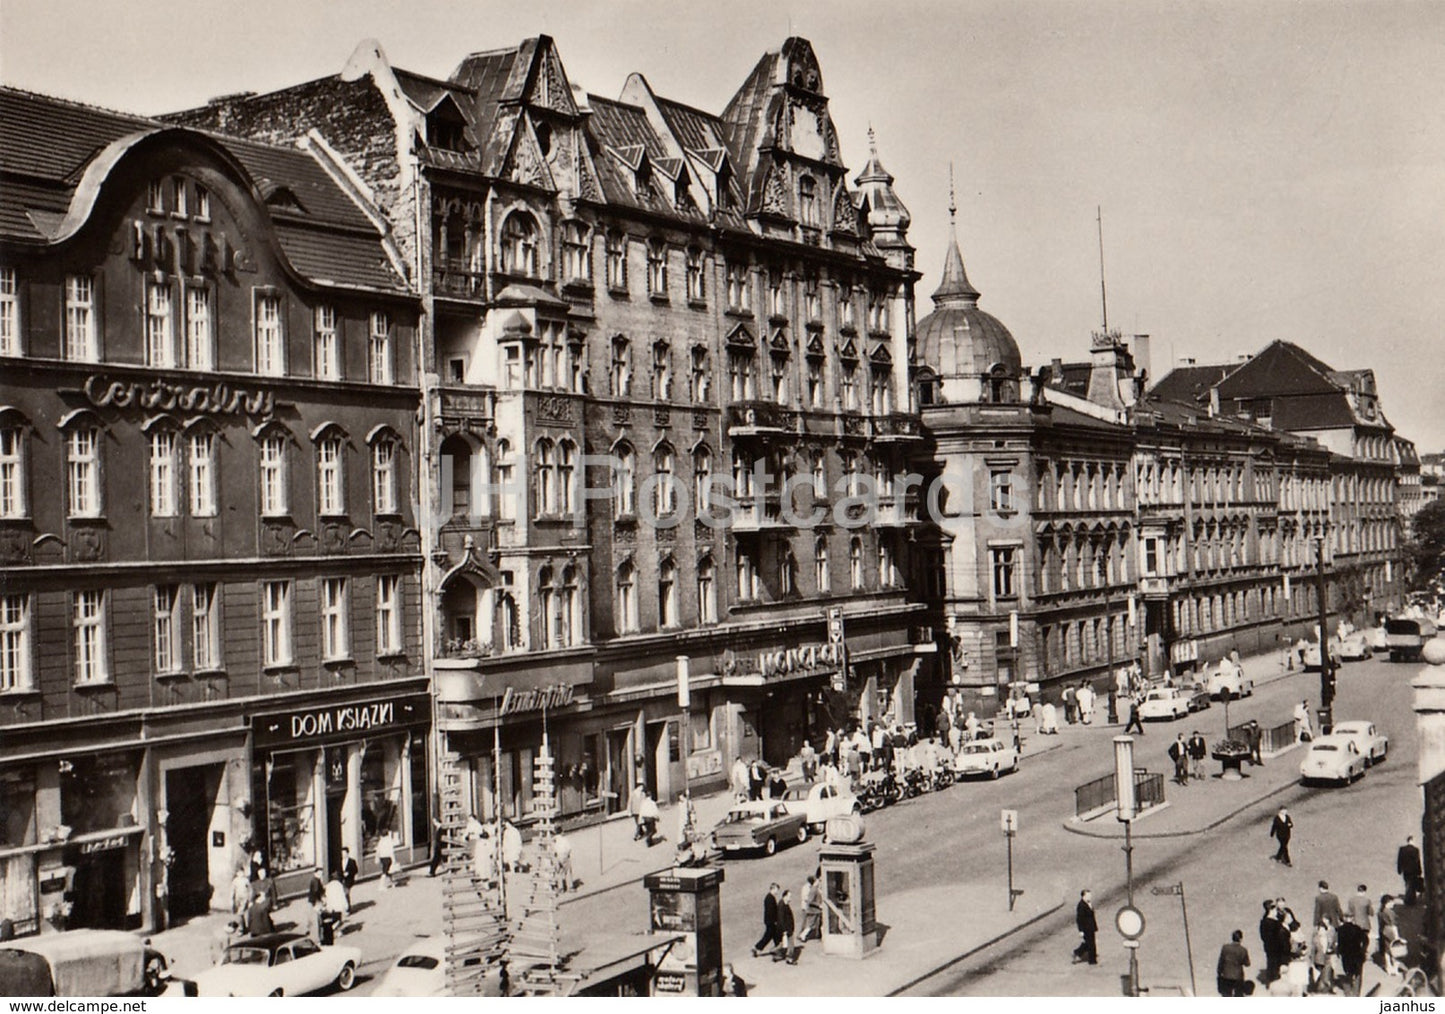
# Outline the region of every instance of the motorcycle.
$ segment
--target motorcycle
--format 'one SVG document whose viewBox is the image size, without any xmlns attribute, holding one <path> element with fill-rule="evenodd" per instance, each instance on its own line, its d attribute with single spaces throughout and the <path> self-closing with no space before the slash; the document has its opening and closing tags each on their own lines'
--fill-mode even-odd
<svg viewBox="0 0 1445 1014">
<path fill-rule="evenodd" d="M 903 797 L 908 798 L 915 798 L 923 793 L 931 790 L 931 782 L 926 777 L 921 768 L 909 768 L 903 775 Z"/>
<path fill-rule="evenodd" d="M 951 768 L 947 766 L 941 765 L 934 769 L 932 777 L 934 791 L 941 790 L 950 786 L 955 782 L 954 774 Z"/>
</svg>

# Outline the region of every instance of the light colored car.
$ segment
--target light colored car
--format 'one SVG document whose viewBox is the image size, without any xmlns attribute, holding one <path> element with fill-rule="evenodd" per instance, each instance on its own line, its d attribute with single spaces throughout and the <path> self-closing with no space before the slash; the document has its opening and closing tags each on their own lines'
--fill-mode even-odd
<svg viewBox="0 0 1445 1014">
<path fill-rule="evenodd" d="M 1384 626 L 1370 628 L 1361 632 L 1372 652 L 1382 652 L 1387 650 L 1386 636 Z"/>
<path fill-rule="evenodd" d="M 1371 658 L 1372 650 L 1365 632 L 1355 632 L 1341 639 L 1334 644 L 1333 650 L 1338 658 L 1343 661 L 1359 661 Z"/>
<path fill-rule="evenodd" d="M 1386 759 L 1389 746 L 1388 737 L 1378 732 L 1373 722 L 1362 720 L 1352 720 L 1336 723 L 1332 730 L 1332 736 L 1352 738 L 1360 753 L 1364 756 L 1368 765 L 1378 764 Z"/>
<path fill-rule="evenodd" d="M 767 855 L 772 855 L 780 845 L 790 841 L 805 842 L 809 833 L 806 813 L 791 811 L 787 803 L 780 799 L 767 799 L 736 804 L 713 830 L 713 844 L 724 852 L 761 850 Z"/>
<path fill-rule="evenodd" d="M 821 829 L 828 819 L 860 811 L 860 804 L 855 795 L 845 788 L 839 789 L 822 781 L 807 787 L 801 786 L 790 789 L 785 799 L 790 811 L 802 810 L 806 816 L 807 824 L 814 829 Z"/>
<path fill-rule="evenodd" d="M 1343 785 L 1365 775 L 1366 760 L 1353 739 L 1346 736 L 1332 734 L 1314 740 L 1300 767 L 1301 777 L 1304 782 L 1327 781 Z"/>
<path fill-rule="evenodd" d="M 1159 687 L 1149 691 L 1139 708 L 1139 714 L 1142 720 L 1175 720 L 1190 713 L 1190 701 L 1192 694 L 1173 687 Z"/>
<path fill-rule="evenodd" d="M 1011 744 L 1001 739 L 988 738 L 964 742 L 953 763 L 954 772 L 956 776 L 983 775 L 997 779 L 1003 772 L 1017 772 L 1019 765 L 1019 754 Z"/>
<path fill-rule="evenodd" d="M 446 981 L 445 957 L 447 941 L 443 936 L 432 936 L 420 939 L 405 949 L 383 976 L 371 995 L 381 997 L 431 997 L 448 995 Z M 498 969 L 493 968 L 484 972 L 483 996 L 502 996 Z M 479 973 L 484 960 L 480 956 L 463 960 L 463 975 L 470 975 L 474 967 Z"/>
<path fill-rule="evenodd" d="M 1252 696 L 1254 688 L 1253 682 L 1244 676 L 1242 669 L 1226 658 L 1210 673 L 1206 682 L 1206 689 L 1211 698 L 1224 699 L 1226 692 L 1231 699 L 1248 696 Z"/>
<path fill-rule="evenodd" d="M 239 941 L 228 946 L 220 964 L 195 976 L 197 995 L 204 997 L 256 997 L 301 995 L 318 991 L 334 984 L 340 990 L 350 990 L 355 983 L 355 972 L 361 961 L 360 949 L 349 946 L 321 946 L 309 937 L 295 933 L 271 933 Z"/>
</svg>

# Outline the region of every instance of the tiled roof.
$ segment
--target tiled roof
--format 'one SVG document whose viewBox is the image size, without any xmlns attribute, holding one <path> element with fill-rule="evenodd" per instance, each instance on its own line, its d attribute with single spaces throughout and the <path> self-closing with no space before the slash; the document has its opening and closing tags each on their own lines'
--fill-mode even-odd
<svg viewBox="0 0 1445 1014">
<path fill-rule="evenodd" d="M 1233 368 L 1233 364 L 1176 367 L 1150 389 L 1151 394 L 1161 399 L 1176 401 L 1192 401 L 1207 404 L 1209 389 L 1223 378 Z"/>
<path fill-rule="evenodd" d="M 1229 400 L 1311 394 L 1323 394 L 1339 390 L 1339 385 L 1330 378 L 1331 368 L 1296 345 L 1276 340 L 1218 382 L 1219 397 L 1222 401 Z"/>
<path fill-rule="evenodd" d="M 1275 428 L 1287 430 L 1308 430 L 1346 428 L 1352 428 L 1357 421 L 1345 393 L 1337 390 L 1333 392 L 1274 398 L 1272 402 L 1272 424 Z"/>
<path fill-rule="evenodd" d="M 290 191 L 301 211 L 277 207 L 272 212 L 280 243 L 299 272 L 316 281 L 406 291 L 404 281 L 391 269 L 372 221 L 309 151 L 267 145 L 174 126 L 162 122 L 0 87 L 0 231 L 16 239 L 46 240 L 71 203 L 77 185 L 87 166 L 102 149 L 119 139 L 171 130 L 203 136 L 231 153 L 260 193 Z"/>
</svg>

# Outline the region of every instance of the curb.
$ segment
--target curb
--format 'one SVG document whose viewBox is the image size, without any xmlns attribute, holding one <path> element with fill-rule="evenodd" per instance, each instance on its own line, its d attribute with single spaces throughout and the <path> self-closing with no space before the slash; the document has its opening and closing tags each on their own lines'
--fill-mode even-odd
<svg viewBox="0 0 1445 1014">
<path fill-rule="evenodd" d="M 1027 920 L 974 946 L 962 953 L 888 991 L 883 996 L 888 998 L 897 997 L 921 983 L 953 967 L 980 952 L 993 946 L 1017 933 L 1034 925 L 1064 908 L 1064 902 L 1060 901 L 1036 914 Z"/>
<path fill-rule="evenodd" d="M 1235 809 L 1201 827 L 1164 832 L 1133 834 L 1135 839 L 1163 839 L 1198 835 L 1212 830 L 1246 810 L 1290 789 L 1298 788 L 1300 783 L 1296 780 L 1277 787 L 1239 806 Z M 1066 831 L 1082 836 L 1098 839 L 1123 839 L 1123 834 L 1113 834 L 1093 833 L 1069 821 L 1065 821 L 1062 825 Z"/>
</svg>

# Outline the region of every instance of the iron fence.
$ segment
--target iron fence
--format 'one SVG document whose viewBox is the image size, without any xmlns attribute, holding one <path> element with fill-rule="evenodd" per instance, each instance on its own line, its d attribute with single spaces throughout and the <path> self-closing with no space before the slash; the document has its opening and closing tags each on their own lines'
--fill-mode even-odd
<svg viewBox="0 0 1445 1014">
<path fill-rule="evenodd" d="M 1075 790 L 1076 816 L 1081 817 L 1085 814 L 1114 803 L 1116 799 L 1113 774 L 1109 774 L 1078 786 Z M 1164 777 L 1162 773 L 1152 773 L 1142 768 L 1136 768 L 1134 772 L 1136 802 L 1140 810 L 1161 804 L 1165 801 Z"/>
<path fill-rule="evenodd" d="M 1293 745 L 1295 741 L 1295 726 L 1293 720 L 1275 726 L 1261 729 L 1261 753 L 1278 752 Z M 1248 724 L 1243 724 L 1228 728 L 1226 735 L 1228 739 L 1249 743 Z"/>
</svg>

